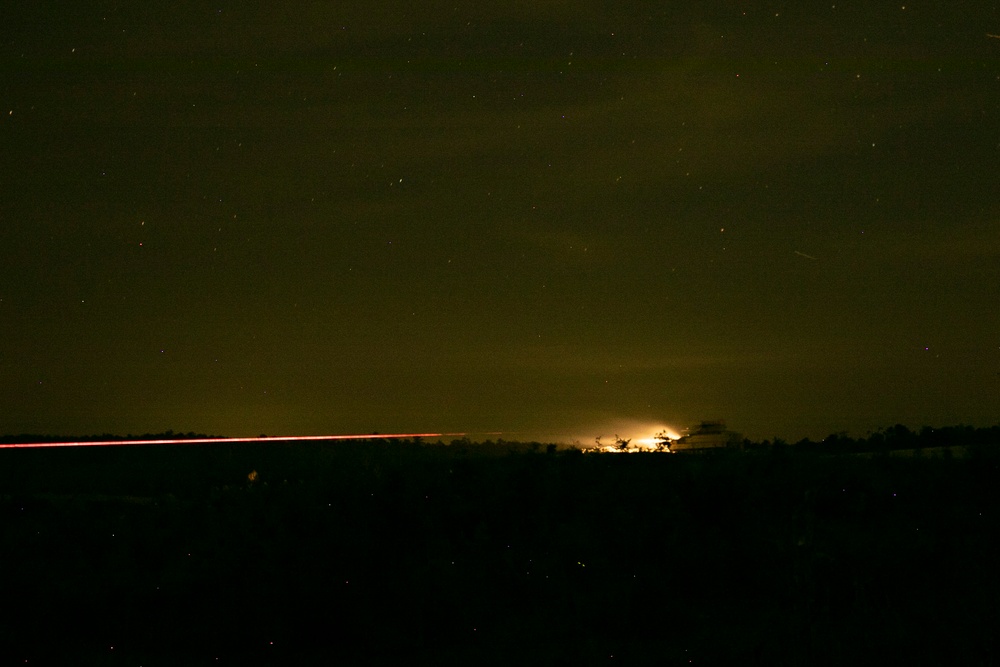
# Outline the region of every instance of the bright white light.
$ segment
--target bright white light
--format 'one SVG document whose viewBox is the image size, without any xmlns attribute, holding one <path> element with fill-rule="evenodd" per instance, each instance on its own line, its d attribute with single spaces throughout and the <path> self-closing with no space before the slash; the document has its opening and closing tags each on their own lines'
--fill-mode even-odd
<svg viewBox="0 0 1000 667">
<path fill-rule="evenodd" d="M 596 443 L 595 450 L 609 452 L 637 452 L 663 449 L 664 445 L 681 437 L 679 433 L 671 427 L 661 423 L 645 423 L 636 421 L 620 422 L 610 425 L 602 431 L 614 435 L 603 435 Z"/>
<path fill-rule="evenodd" d="M 633 442 L 640 447 L 645 448 L 658 448 L 666 441 L 671 441 L 679 439 L 682 436 L 669 426 L 662 425 L 658 425 L 653 427 L 649 427 L 646 431 L 648 433 L 652 432 L 652 435 L 646 435 L 641 437 L 637 437 Z"/>
</svg>

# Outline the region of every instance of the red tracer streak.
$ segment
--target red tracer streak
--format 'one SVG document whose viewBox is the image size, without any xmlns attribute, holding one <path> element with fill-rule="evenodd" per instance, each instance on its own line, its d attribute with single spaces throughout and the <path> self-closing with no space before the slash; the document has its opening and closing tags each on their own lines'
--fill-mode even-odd
<svg viewBox="0 0 1000 667">
<path fill-rule="evenodd" d="M 250 437 L 181 438 L 132 440 L 76 441 L 54 442 L 0 444 L 0 448 L 80 447 L 87 446 L 111 446 L 177 444 L 229 443 L 250 442 L 293 441 L 316 441 L 363 440 L 401 438 L 419 438 L 454 436 L 464 436 L 464 433 L 404 433 L 402 434 L 362 434 L 340 435 L 286 436 Z"/>
</svg>

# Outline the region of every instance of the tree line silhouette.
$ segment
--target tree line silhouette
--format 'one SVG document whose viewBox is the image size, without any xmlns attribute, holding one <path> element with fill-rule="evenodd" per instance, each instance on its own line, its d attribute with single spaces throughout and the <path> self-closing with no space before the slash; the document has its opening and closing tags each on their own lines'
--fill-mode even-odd
<svg viewBox="0 0 1000 667">
<path fill-rule="evenodd" d="M 1000 444 L 1000 425 L 988 427 L 977 427 L 966 425 L 935 427 L 926 426 L 914 431 L 902 424 L 875 430 L 864 437 L 853 438 L 844 432 L 830 434 L 818 442 L 805 438 L 792 445 L 799 451 L 835 454 L 839 453 L 868 452 L 872 453 L 954 447 L 971 448 Z M 747 449 L 765 449 L 773 447 L 787 447 L 788 443 L 778 438 L 756 442 L 746 440 L 744 444 Z"/>
<path fill-rule="evenodd" d="M 995 629 L 1000 613 L 1000 440 L 990 439 L 997 430 L 960 428 L 913 432 L 894 427 L 879 433 L 894 445 L 949 437 L 948 445 L 974 445 L 967 457 L 933 458 L 827 456 L 835 442 L 761 447 L 696 456 L 591 454 L 533 443 L 411 442 L 288 443 L 0 450 L 0 647 L 21 664 L 74 660 L 76 665 L 315 664 L 318 660 L 356 664 L 508 665 L 515 661 L 542 665 L 738 663 L 749 664 L 987 664 L 996 658 Z"/>
</svg>

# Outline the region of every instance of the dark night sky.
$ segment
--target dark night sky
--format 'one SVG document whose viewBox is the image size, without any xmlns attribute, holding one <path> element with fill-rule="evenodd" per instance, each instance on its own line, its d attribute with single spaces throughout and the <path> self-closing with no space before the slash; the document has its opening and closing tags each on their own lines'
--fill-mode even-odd
<svg viewBox="0 0 1000 667">
<path fill-rule="evenodd" d="M 20 2 L 0 26 L 0 432 L 82 433 L 187 430 L 235 435 L 428 430 L 504 432 L 506 439 L 578 437 L 719 418 L 751 437 L 819 437 L 843 429 L 857 435 L 884 425 L 997 424 L 1000 407 L 1000 43 L 1000 6 L 992 2 L 863 1 L 539 2 L 180 2 Z"/>
</svg>

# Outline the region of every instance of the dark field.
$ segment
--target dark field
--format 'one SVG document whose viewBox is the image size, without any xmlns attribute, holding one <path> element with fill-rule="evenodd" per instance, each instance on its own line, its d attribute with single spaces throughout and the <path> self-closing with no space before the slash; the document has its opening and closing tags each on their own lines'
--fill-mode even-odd
<svg viewBox="0 0 1000 667">
<path fill-rule="evenodd" d="M 496 665 L 687 664 L 995 664 L 995 632 L 1000 624 L 1000 457 L 992 447 L 976 447 L 964 459 L 833 456 L 790 449 L 700 456 L 658 454 L 600 455 L 454 443 L 451 447 L 385 442 L 336 444 L 200 445 L 0 451 L 0 649 L 5 664 L 143 665 L 360 664 Z"/>
</svg>

